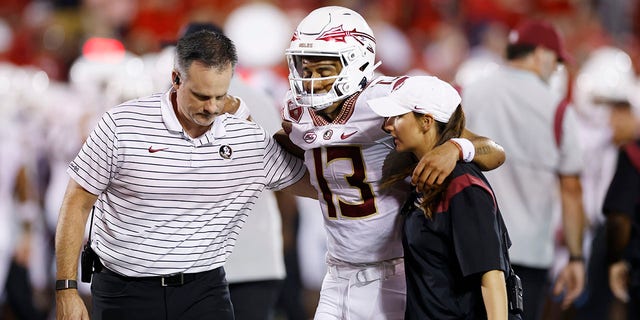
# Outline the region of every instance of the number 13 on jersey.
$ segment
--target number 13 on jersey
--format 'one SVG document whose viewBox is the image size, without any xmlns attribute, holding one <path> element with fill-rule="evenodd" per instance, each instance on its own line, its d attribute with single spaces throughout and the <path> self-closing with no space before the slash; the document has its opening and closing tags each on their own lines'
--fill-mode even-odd
<svg viewBox="0 0 640 320">
<path fill-rule="evenodd" d="M 357 146 L 331 146 L 312 149 L 313 159 L 316 177 L 318 186 L 322 194 L 322 198 L 327 205 L 327 213 L 330 218 L 338 218 L 339 215 L 346 218 L 363 218 L 377 213 L 374 192 L 372 185 L 366 182 L 366 169 L 361 148 Z M 340 195 L 352 195 L 355 191 L 360 197 L 354 201 L 348 201 Z M 331 184 L 326 180 L 331 179 Z"/>
</svg>

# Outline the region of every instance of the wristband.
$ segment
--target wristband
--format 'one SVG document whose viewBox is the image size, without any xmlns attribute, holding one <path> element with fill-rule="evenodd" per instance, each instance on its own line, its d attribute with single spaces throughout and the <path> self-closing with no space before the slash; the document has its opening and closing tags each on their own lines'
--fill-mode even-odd
<svg viewBox="0 0 640 320">
<path fill-rule="evenodd" d="M 56 291 L 70 289 L 77 289 L 77 281 L 75 280 L 65 279 L 63 280 L 56 280 L 55 285 L 55 289 Z"/>
<path fill-rule="evenodd" d="M 584 257 L 581 255 L 571 255 L 569 258 L 569 262 L 584 262 Z"/>
<path fill-rule="evenodd" d="M 461 152 L 460 156 L 460 160 L 462 160 L 465 162 L 470 162 L 474 159 L 475 153 L 475 148 L 472 143 L 468 139 L 462 138 L 453 138 L 449 140 L 449 141 L 453 142 L 459 149 Z"/>
</svg>

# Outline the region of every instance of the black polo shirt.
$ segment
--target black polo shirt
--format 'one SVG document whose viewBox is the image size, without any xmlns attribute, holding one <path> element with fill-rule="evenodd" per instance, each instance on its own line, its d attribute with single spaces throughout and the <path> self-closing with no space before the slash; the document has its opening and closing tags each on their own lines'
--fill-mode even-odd
<svg viewBox="0 0 640 320">
<path fill-rule="evenodd" d="M 625 252 L 625 258 L 636 268 L 640 268 L 640 166 L 640 142 L 637 141 L 620 150 L 616 171 L 609 188 L 603 206 L 603 212 L 605 216 L 612 212 L 624 214 L 630 217 L 632 224 L 632 229 L 631 238 Z"/>
<path fill-rule="evenodd" d="M 427 219 L 422 210 L 417 207 L 419 195 L 415 193 L 408 199 L 402 211 L 405 216 L 403 239 L 407 285 L 407 298 L 406 319 L 486 319 L 486 313 L 481 292 L 481 276 L 486 272 L 498 269 L 506 273 L 507 265 L 504 241 L 509 242 L 506 228 L 496 204 L 494 195 L 486 179 L 475 164 L 458 163 L 451 175 L 452 179 L 443 199 L 431 219 Z"/>
</svg>

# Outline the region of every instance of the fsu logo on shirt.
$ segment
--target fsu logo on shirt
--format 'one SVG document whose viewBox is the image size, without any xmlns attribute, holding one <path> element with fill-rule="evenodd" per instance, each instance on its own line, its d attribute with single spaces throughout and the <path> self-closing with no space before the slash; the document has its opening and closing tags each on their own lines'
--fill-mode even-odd
<svg viewBox="0 0 640 320">
<path fill-rule="evenodd" d="M 220 147 L 219 152 L 220 156 L 225 159 L 230 159 L 232 155 L 233 152 L 231 147 L 228 145 L 224 145 Z"/>
</svg>

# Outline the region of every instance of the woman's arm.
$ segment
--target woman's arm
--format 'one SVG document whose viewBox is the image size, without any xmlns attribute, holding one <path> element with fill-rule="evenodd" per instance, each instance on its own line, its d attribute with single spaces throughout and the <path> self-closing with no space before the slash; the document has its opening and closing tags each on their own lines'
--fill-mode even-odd
<svg viewBox="0 0 640 320">
<path fill-rule="evenodd" d="M 508 319 L 508 307 L 505 277 L 503 271 L 499 270 L 492 270 L 483 274 L 481 280 L 481 290 L 487 314 L 488 320 L 493 320 L 497 319 L 504 320 Z"/>
</svg>

